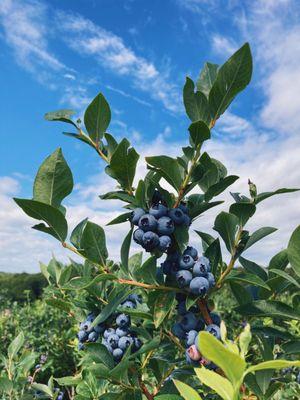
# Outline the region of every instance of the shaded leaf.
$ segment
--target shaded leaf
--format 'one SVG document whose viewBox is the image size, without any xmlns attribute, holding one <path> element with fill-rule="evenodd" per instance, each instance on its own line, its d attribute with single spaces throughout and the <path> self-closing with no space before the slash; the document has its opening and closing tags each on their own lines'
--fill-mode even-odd
<svg viewBox="0 0 300 400">
<path fill-rule="evenodd" d="M 235 310 L 239 313 L 246 316 L 256 316 L 265 317 L 265 316 L 281 318 L 282 319 L 291 319 L 300 320 L 300 316 L 298 312 L 297 312 L 292 308 L 286 304 L 278 301 L 264 300 L 258 300 L 248 304 L 237 307 Z"/>
<path fill-rule="evenodd" d="M 158 293 L 154 304 L 153 316 L 154 324 L 155 328 L 158 328 L 162 323 L 168 314 L 169 314 L 175 303 L 175 296 L 173 292 L 167 292 L 161 291 L 163 292 Z"/>
<path fill-rule="evenodd" d="M 85 256 L 90 260 L 95 263 L 105 266 L 108 255 L 104 230 L 98 225 L 92 222 L 87 221 L 82 234 L 81 240 L 80 247 Z"/>
<path fill-rule="evenodd" d="M 238 223 L 238 218 L 233 214 L 225 212 L 221 212 L 216 218 L 215 220 L 214 227 L 213 229 L 219 233 L 223 240 L 225 244 L 228 251 L 231 252 L 233 251 L 235 243 L 235 236 L 237 231 Z"/>
<path fill-rule="evenodd" d="M 128 272 L 128 262 L 130 246 L 132 238 L 133 228 L 128 232 L 122 244 L 121 249 L 121 262 L 123 271 Z"/>
<path fill-rule="evenodd" d="M 222 179 L 218 182 L 208 188 L 208 189 L 205 193 L 205 200 L 208 201 L 212 198 L 220 194 L 236 181 L 239 177 L 234 175 L 230 175 Z"/>
<path fill-rule="evenodd" d="M 287 251 L 288 259 L 293 269 L 298 276 L 300 276 L 300 226 L 298 226 L 294 231 L 289 241 Z"/>
<path fill-rule="evenodd" d="M 262 287 L 268 290 L 270 290 L 269 286 L 260 277 L 255 275 L 251 273 L 239 272 L 235 270 L 232 270 L 229 275 L 224 279 L 227 281 L 239 282 L 243 282 Z"/>
<path fill-rule="evenodd" d="M 68 109 L 63 109 L 52 112 L 49 112 L 45 114 L 44 118 L 49 121 L 58 121 L 65 122 L 71 124 L 75 127 L 77 128 L 77 125 L 73 122 L 71 118 L 75 115 L 75 111 Z"/>
<path fill-rule="evenodd" d="M 202 120 L 208 124 L 210 123 L 210 113 L 208 101 L 205 95 L 199 91 L 196 92 L 194 91 L 195 87 L 194 82 L 188 77 L 186 77 L 186 81 L 183 90 L 183 100 L 186 112 L 191 121 L 195 121 Z"/>
<path fill-rule="evenodd" d="M 167 181 L 167 182 L 177 190 L 180 188 L 183 178 L 184 172 L 183 168 L 179 165 L 178 161 L 168 156 L 154 156 L 152 157 L 146 157 L 146 160 L 149 165 L 157 169 Z"/>
<path fill-rule="evenodd" d="M 256 210 L 256 209 L 255 205 L 251 203 L 239 202 L 240 203 L 235 203 L 231 205 L 229 210 L 230 212 L 238 217 L 240 226 L 244 226 L 248 221 L 254 214 Z"/>
<path fill-rule="evenodd" d="M 189 126 L 190 138 L 191 145 L 195 147 L 196 148 L 200 145 L 206 140 L 210 139 L 210 130 L 205 122 L 199 120 L 194 122 Z"/>
</svg>

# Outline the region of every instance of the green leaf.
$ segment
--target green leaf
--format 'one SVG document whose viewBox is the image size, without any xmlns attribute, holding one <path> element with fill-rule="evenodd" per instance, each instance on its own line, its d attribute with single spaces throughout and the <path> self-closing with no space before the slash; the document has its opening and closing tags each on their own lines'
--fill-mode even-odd
<svg viewBox="0 0 300 400">
<path fill-rule="evenodd" d="M 213 229 L 219 233 L 223 240 L 226 246 L 227 250 L 231 253 L 232 253 L 235 243 L 235 236 L 237 231 L 238 225 L 238 218 L 233 214 L 225 212 L 221 212 L 216 218 L 215 220 L 214 227 Z"/>
<path fill-rule="evenodd" d="M 218 266 L 223 263 L 222 262 L 222 256 L 220 242 L 218 237 L 217 239 L 212 242 L 206 249 L 204 253 L 205 256 L 210 260 L 211 270 L 214 275 L 216 275 L 218 270 Z"/>
<path fill-rule="evenodd" d="M 208 188 L 208 189 L 205 193 L 205 200 L 208 201 L 212 198 L 220 194 L 236 181 L 239 177 L 234 175 L 230 175 L 222 179 L 218 182 Z"/>
<path fill-rule="evenodd" d="M 22 347 L 24 343 L 25 339 L 23 332 L 20 332 L 16 338 L 9 344 L 7 354 L 8 354 L 8 358 L 12 360 L 15 357 Z"/>
<path fill-rule="evenodd" d="M 211 135 L 210 134 L 210 130 L 205 122 L 199 120 L 191 123 L 189 127 L 191 145 L 196 148 L 200 145 L 206 140 L 210 139 Z"/>
<path fill-rule="evenodd" d="M 274 317 L 284 319 L 291 319 L 300 320 L 300 316 L 298 312 L 297 312 L 292 308 L 286 304 L 278 301 L 264 300 L 258 300 L 249 304 L 243 305 L 234 309 L 241 314 L 247 316 Z"/>
<path fill-rule="evenodd" d="M 268 268 L 271 269 L 277 269 L 284 270 L 287 266 L 289 262 L 287 249 L 284 249 L 272 257 L 272 259 L 270 260 Z"/>
<path fill-rule="evenodd" d="M 156 329 L 160 326 L 168 314 L 169 314 L 175 303 L 175 296 L 173 292 L 165 292 L 163 291 L 158 293 L 154 304 L 154 308 L 153 315 L 154 325 Z"/>
<path fill-rule="evenodd" d="M 49 396 L 50 396 L 51 400 L 53 398 L 53 394 L 50 388 L 46 385 L 44 384 L 34 383 L 30 386 L 37 391 L 40 391 Z"/>
<path fill-rule="evenodd" d="M 71 124 L 75 127 L 78 128 L 76 124 L 72 121 L 71 117 L 74 115 L 75 115 L 75 111 L 68 109 L 62 109 L 53 112 L 49 112 L 45 114 L 44 118 L 49 121 L 58 121 L 65 122 Z"/>
<path fill-rule="evenodd" d="M 92 140 L 98 145 L 99 141 L 103 136 L 106 131 L 111 119 L 111 113 L 109 105 L 102 93 L 99 93 L 92 101 L 87 108 L 84 115 L 84 123 L 88 133 Z"/>
<path fill-rule="evenodd" d="M 133 228 L 128 232 L 122 244 L 121 249 L 121 262 L 123 271 L 128 272 L 128 263 L 130 246 L 132 238 Z"/>
<path fill-rule="evenodd" d="M 186 400 L 201 400 L 201 398 L 199 394 L 191 387 L 183 382 L 173 379 L 173 381 L 178 391 L 182 397 Z"/>
<path fill-rule="evenodd" d="M 244 329 L 241 333 L 239 337 L 239 346 L 241 350 L 241 354 L 245 359 L 247 352 L 248 354 L 248 348 L 251 341 L 252 337 L 249 324 L 246 324 L 246 325 Z"/>
<path fill-rule="evenodd" d="M 196 196 L 198 195 L 193 195 L 191 196 L 189 196 L 188 200 L 189 214 L 190 216 L 193 220 L 200 216 L 201 214 L 210 209 L 223 203 L 223 201 L 205 202 L 204 201 L 200 202 L 191 202 L 191 198 L 192 196 Z"/>
<path fill-rule="evenodd" d="M 139 156 L 135 149 L 131 147 L 129 142 L 127 139 L 123 139 L 118 145 L 113 154 L 111 158 L 109 166 L 107 166 L 105 170 L 109 176 L 117 180 L 123 189 L 127 191 L 132 191 L 132 187 L 133 181 L 135 175 L 136 167 Z"/>
<path fill-rule="evenodd" d="M 206 62 L 208 63 L 205 63 L 204 67 L 201 72 L 199 78 L 196 83 L 197 89 L 199 91 L 203 93 L 208 97 L 211 89 L 216 79 L 219 65 Z"/>
<path fill-rule="evenodd" d="M 83 231 L 81 239 L 80 248 L 82 249 L 82 253 L 90 260 L 95 263 L 105 266 L 108 255 L 104 230 L 98 225 L 92 222 L 87 221 Z"/>
<path fill-rule="evenodd" d="M 282 344 L 281 347 L 285 354 L 296 354 L 300 353 L 300 340 L 294 340 Z"/>
<path fill-rule="evenodd" d="M 229 275 L 224 279 L 229 282 L 233 281 L 234 282 L 243 282 L 251 284 L 257 286 L 265 288 L 265 289 L 270 290 L 269 286 L 258 276 L 255 275 L 251 273 L 240 272 L 235 270 L 232 270 Z"/>
<path fill-rule="evenodd" d="M 51 235 L 60 241 L 64 242 L 67 236 L 67 222 L 63 214 L 57 209 L 52 206 L 37 201 L 31 200 L 26 199 L 14 198 L 14 200 L 23 210 L 27 215 L 35 219 L 40 220 L 46 222 L 48 226 L 41 224 L 36 225 L 32 228 L 42 231 Z"/>
<path fill-rule="evenodd" d="M 3 392 L 9 392 L 13 390 L 13 382 L 6 377 L 0 377 L 0 393 Z"/>
<path fill-rule="evenodd" d="M 80 222 L 74 229 L 71 234 L 70 238 L 70 242 L 78 249 L 80 249 L 82 234 L 84 230 L 88 220 L 88 218 L 86 218 Z"/>
<path fill-rule="evenodd" d="M 195 87 L 194 82 L 188 77 L 186 77 L 186 81 L 183 90 L 183 99 L 186 112 L 191 121 L 196 121 L 201 120 L 208 124 L 209 124 L 211 119 L 208 101 L 205 95 L 199 91 L 196 92 L 194 91 Z"/>
<path fill-rule="evenodd" d="M 232 385 L 229 380 L 214 372 L 203 367 L 201 368 L 196 368 L 195 371 L 197 376 L 201 382 L 215 391 L 222 399 L 226 400 L 230 400 L 234 399 L 234 390 Z"/>
<path fill-rule="evenodd" d="M 69 312 L 71 308 L 71 303 L 58 298 L 50 298 L 45 300 L 46 303 L 55 308 L 62 310 L 66 312 Z"/>
<path fill-rule="evenodd" d="M 107 142 L 107 146 L 106 147 L 108 155 L 109 161 L 111 158 L 111 157 L 118 145 L 117 141 L 115 139 L 111 134 L 107 133 L 104 134 L 104 135 Z"/>
<path fill-rule="evenodd" d="M 226 348 L 221 342 L 212 335 L 210 333 L 202 331 L 198 336 L 199 340 L 198 345 L 203 356 L 209 360 L 213 362 L 221 368 L 227 377 L 231 382 L 234 385 L 240 381 L 246 368 L 246 363 L 240 356 Z"/>
<path fill-rule="evenodd" d="M 80 133 L 65 132 L 61 132 L 65 135 L 79 140 L 87 144 L 93 148 L 94 148 L 90 139 L 90 138 L 81 131 L 80 132 Z"/>
<path fill-rule="evenodd" d="M 266 361 L 250 367 L 245 371 L 245 375 L 252 372 L 269 369 L 279 369 L 286 368 L 294 366 L 296 367 L 300 367 L 300 361 L 290 361 L 278 359 L 276 360 Z"/>
<path fill-rule="evenodd" d="M 103 282 L 109 280 L 116 280 L 117 276 L 113 274 L 106 273 L 102 273 L 104 274 L 96 275 L 92 280 L 91 277 L 75 277 L 73 278 L 66 284 L 63 287 L 64 290 L 80 290 L 87 289 L 101 282 Z"/>
<path fill-rule="evenodd" d="M 44 160 L 39 169 L 35 178 L 33 190 L 33 200 L 48 204 L 54 207 L 59 207 L 62 200 L 72 192 L 73 186 L 73 180 L 72 173 L 64 158 L 61 148 L 60 147 Z"/>
<path fill-rule="evenodd" d="M 238 217 L 240 226 L 242 226 L 243 227 L 254 214 L 256 210 L 256 208 L 254 204 L 250 203 L 245 203 L 242 202 L 238 203 L 233 203 L 230 207 L 229 211 Z"/>
<path fill-rule="evenodd" d="M 195 230 L 195 232 L 199 235 L 203 242 L 208 246 L 213 243 L 216 239 L 211 235 L 207 233 Z"/>
<path fill-rule="evenodd" d="M 294 231 L 289 241 L 287 251 L 288 259 L 293 269 L 298 276 L 300 276 L 300 226 L 298 226 Z"/>
<path fill-rule="evenodd" d="M 156 281 L 157 262 L 157 258 L 155 256 L 151 256 L 144 262 L 140 268 L 136 269 L 133 272 L 135 279 L 139 281 L 140 279 L 142 282 L 151 283 L 149 284 L 157 282 Z"/>
<path fill-rule="evenodd" d="M 132 289 L 130 288 L 122 288 L 118 293 L 114 295 L 113 299 L 110 299 L 109 303 L 105 306 L 97 317 L 96 317 L 91 326 L 95 326 L 105 321 L 117 308 L 128 296 L 132 291 Z"/>
<path fill-rule="evenodd" d="M 176 226 L 173 235 L 178 247 L 181 250 L 179 251 L 184 251 L 185 247 L 188 245 L 189 237 L 189 227 L 188 227 L 181 225 L 182 226 L 178 225 L 180 226 Z"/>
<path fill-rule="evenodd" d="M 251 273 L 255 274 L 260 278 L 265 281 L 268 279 L 268 274 L 266 270 L 262 267 L 255 263 L 249 260 L 242 257 L 239 257 L 239 260 L 244 269 L 248 272 Z"/>
<path fill-rule="evenodd" d="M 250 48 L 248 43 L 246 43 L 236 52 L 222 65 L 218 71 L 216 79 L 209 93 L 209 104 L 212 116 L 214 120 L 217 120 L 220 116 L 228 107 L 236 95 L 248 85 L 251 79 L 252 71 L 252 58 Z"/>
<path fill-rule="evenodd" d="M 231 283 L 230 281 L 230 287 L 234 296 L 239 304 L 240 305 L 251 303 L 252 299 L 252 297 L 245 287 L 232 281 Z"/>
<path fill-rule="evenodd" d="M 126 202 L 131 203 L 135 203 L 135 199 L 134 196 L 127 193 L 123 191 L 116 191 L 112 192 L 109 192 L 103 195 L 99 196 L 101 199 L 106 200 L 117 199 Z"/>
<path fill-rule="evenodd" d="M 113 225 L 114 225 L 122 223 L 127 222 L 129 221 L 131 216 L 131 212 L 127 212 L 120 215 L 115 218 L 105 225 L 108 225 L 106 226 Z"/>
<path fill-rule="evenodd" d="M 99 343 L 88 343 L 86 347 L 86 352 L 88 357 L 92 359 L 93 362 L 97 363 L 101 363 L 103 364 L 111 370 L 114 366 L 114 361 L 112 356 L 109 352 L 105 346 Z"/>
<path fill-rule="evenodd" d="M 300 289 L 300 285 L 299 282 L 295 281 L 297 280 L 295 279 L 287 273 L 281 270 L 273 269 L 272 269 L 268 272 L 272 272 L 272 273 L 280 276 L 284 278 L 295 286 L 299 289 Z"/>
<path fill-rule="evenodd" d="M 168 156 L 154 156 L 152 157 L 146 157 L 146 160 L 149 165 L 157 169 L 159 173 L 163 176 L 166 181 L 177 190 L 179 190 L 183 179 L 184 174 L 184 170 L 179 164 L 177 160 L 172 158 Z"/>
<path fill-rule="evenodd" d="M 68 376 L 60 378 L 55 378 L 55 381 L 61 386 L 75 386 L 79 384 L 82 380 L 83 379 L 79 376 Z"/>
<path fill-rule="evenodd" d="M 243 251 L 244 251 L 250 247 L 258 241 L 271 234 L 277 230 L 276 228 L 270 227 L 264 227 L 257 230 L 251 235 L 246 244 Z"/>
<path fill-rule="evenodd" d="M 300 190 L 299 188 L 293 188 L 289 189 L 285 188 L 281 188 L 273 192 L 265 192 L 258 194 L 255 198 L 255 203 L 257 204 L 266 199 L 270 197 L 275 195 L 289 193 L 293 192 L 298 191 Z"/>
</svg>

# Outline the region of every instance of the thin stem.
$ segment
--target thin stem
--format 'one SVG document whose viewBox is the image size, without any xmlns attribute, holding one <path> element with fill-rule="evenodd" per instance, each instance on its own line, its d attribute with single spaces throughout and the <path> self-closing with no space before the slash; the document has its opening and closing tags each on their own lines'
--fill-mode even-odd
<svg viewBox="0 0 300 400">
<path fill-rule="evenodd" d="M 146 396 L 147 400 L 153 400 L 154 398 L 154 396 L 150 393 L 148 389 L 140 377 L 139 379 L 139 385 L 144 395 Z"/>
<path fill-rule="evenodd" d="M 166 379 L 171 375 L 175 368 L 175 366 L 172 366 L 163 376 L 162 378 L 156 387 L 155 386 L 153 393 L 155 397 L 158 394 Z"/>
<path fill-rule="evenodd" d="M 103 153 L 99 147 L 99 143 L 100 142 L 96 143 L 79 128 L 78 130 L 80 135 L 84 136 L 85 138 L 96 151 L 101 158 L 107 163 L 109 163 L 108 157 Z"/>
<path fill-rule="evenodd" d="M 197 303 L 201 313 L 203 317 L 206 324 L 207 325 L 209 325 L 213 323 L 213 322 L 208 311 L 207 304 L 205 299 L 199 299 Z"/>
<path fill-rule="evenodd" d="M 223 282 L 225 278 L 231 271 L 234 267 L 235 261 L 236 261 L 237 249 L 239 242 L 240 241 L 243 227 L 241 226 L 240 226 L 236 236 L 235 242 L 232 250 L 231 257 L 231 258 L 227 267 L 221 275 L 217 283 L 216 287 L 219 288 L 221 287 Z"/>
<path fill-rule="evenodd" d="M 171 331 L 167 330 L 164 333 L 164 335 L 174 343 L 181 351 L 185 351 L 185 348 L 183 347 L 178 339 L 178 338 L 175 337 Z"/>
</svg>

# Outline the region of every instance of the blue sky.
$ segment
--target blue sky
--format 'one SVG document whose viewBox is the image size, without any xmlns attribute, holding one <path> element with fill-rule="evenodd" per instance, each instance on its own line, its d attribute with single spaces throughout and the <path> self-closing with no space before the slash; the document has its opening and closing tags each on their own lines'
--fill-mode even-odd
<svg viewBox="0 0 300 400">
<path fill-rule="evenodd" d="M 183 111 L 181 92 L 186 75 L 196 78 L 203 63 L 208 60 L 221 63 L 247 40 L 251 43 L 254 59 L 254 73 L 251 85 L 237 100 L 217 125 L 209 150 L 229 167 L 230 172 L 240 174 L 241 178 L 234 189 L 243 191 L 247 189 L 246 181 L 249 176 L 258 183 L 262 191 L 284 186 L 300 186 L 298 153 L 300 121 L 300 47 L 299 2 L 291 0 L 238 1 L 232 0 L 167 0 L 163 1 L 129 0 L 120 1 L 96 0 L 58 1 L 26 0 L 2 0 L 0 7 L 0 72 L 1 97 L 0 196 L 1 252 L 0 269 L 37 271 L 39 259 L 46 262 L 53 252 L 59 257 L 63 257 L 62 251 L 54 241 L 29 230 L 31 221 L 17 210 L 11 200 L 12 195 L 29 197 L 36 169 L 43 159 L 60 145 L 74 173 L 76 185 L 74 193 L 67 201 L 71 227 L 87 215 L 103 225 L 120 210 L 118 203 L 102 204 L 96 196 L 114 187 L 103 173 L 103 165 L 90 150 L 60 134 L 68 126 L 44 121 L 43 113 L 60 108 L 74 108 L 80 116 L 88 103 L 100 90 L 104 93 L 112 108 L 112 121 L 109 131 L 119 137 L 127 136 L 143 156 L 165 152 L 174 155 L 187 139 L 188 120 Z M 249 254 L 261 262 L 266 262 L 271 254 L 285 246 L 290 232 L 300 221 L 300 213 L 296 204 L 300 197 L 296 195 L 284 197 L 284 207 L 272 199 L 259 212 L 256 223 L 280 227 L 280 232 L 265 241 L 265 246 Z M 118 258 L 120 234 L 108 230 L 112 256 Z M 206 230 L 212 226 L 214 213 L 210 213 L 202 224 Z M 144 170 L 141 164 L 137 174 L 142 174 Z"/>
</svg>

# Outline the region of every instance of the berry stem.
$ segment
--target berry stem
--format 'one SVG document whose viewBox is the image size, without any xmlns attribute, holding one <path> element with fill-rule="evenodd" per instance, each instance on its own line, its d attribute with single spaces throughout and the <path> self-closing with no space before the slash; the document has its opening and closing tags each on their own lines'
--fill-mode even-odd
<svg viewBox="0 0 300 400">
<path fill-rule="evenodd" d="M 207 304 L 205 299 L 199 299 L 197 303 L 201 313 L 203 317 L 206 324 L 207 325 L 209 325 L 213 323 L 213 322 L 208 311 L 208 309 Z"/>
<path fill-rule="evenodd" d="M 178 288 L 165 286 L 159 285 L 155 285 L 147 284 L 140 282 L 120 278 L 120 279 L 117 280 L 118 283 L 128 285 L 136 286 L 141 287 L 145 289 L 152 290 L 159 290 L 177 292 L 182 293 L 186 293 L 185 291 Z"/>
<path fill-rule="evenodd" d="M 154 396 L 150 393 L 148 389 L 140 377 L 139 376 L 138 382 L 139 380 L 139 385 L 143 393 L 146 397 L 149 400 L 153 400 L 154 398 Z"/>
</svg>

